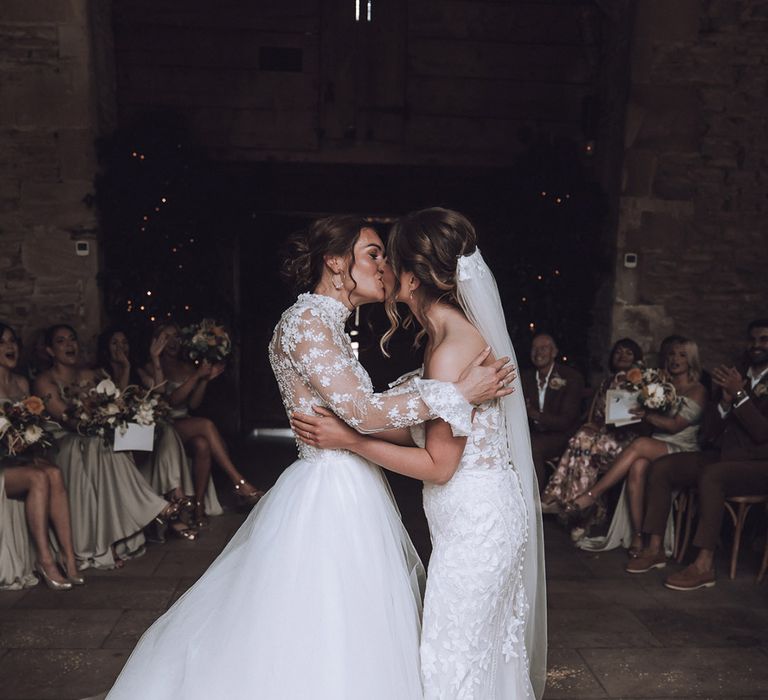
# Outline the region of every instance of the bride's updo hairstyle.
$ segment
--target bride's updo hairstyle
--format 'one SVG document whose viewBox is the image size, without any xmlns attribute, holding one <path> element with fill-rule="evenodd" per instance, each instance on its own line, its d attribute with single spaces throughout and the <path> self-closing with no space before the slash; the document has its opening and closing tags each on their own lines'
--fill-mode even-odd
<svg viewBox="0 0 768 700">
<path fill-rule="evenodd" d="M 354 264 L 353 251 L 363 229 L 372 226 L 362 218 L 350 215 L 335 215 L 313 221 L 308 230 L 293 234 L 288 238 L 285 248 L 281 274 L 297 293 L 312 292 L 322 278 L 325 267 L 325 257 L 330 256 L 337 256 L 350 261 L 347 273 L 354 282 L 352 272 Z"/>
<path fill-rule="evenodd" d="M 468 219 L 456 211 L 436 207 L 410 213 L 397 220 L 390 231 L 387 243 L 387 257 L 395 275 L 395 292 L 387 298 L 386 307 L 391 326 L 382 339 L 382 348 L 386 350 L 386 345 L 398 327 L 400 320 L 395 299 L 400 285 L 399 280 L 403 272 L 412 273 L 420 283 L 420 302 L 415 314 L 423 326 L 426 318 L 424 311 L 434 302 L 443 302 L 458 307 L 456 271 L 459 257 L 472 254 L 477 249 L 477 237 L 474 227 Z M 414 322 L 413 314 L 408 314 L 402 325 L 407 328 Z M 426 332 L 423 327 L 416 337 L 415 345 L 419 345 Z"/>
</svg>

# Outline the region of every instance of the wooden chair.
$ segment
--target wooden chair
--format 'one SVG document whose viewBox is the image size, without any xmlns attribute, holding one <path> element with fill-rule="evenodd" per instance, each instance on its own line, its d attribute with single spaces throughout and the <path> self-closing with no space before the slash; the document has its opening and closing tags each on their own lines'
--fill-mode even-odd
<svg viewBox="0 0 768 700">
<path fill-rule="evenodd" d="M 673 557 L 678 563 L 682 562 L 687 550 L 689 544 L 692 531 L 692 524 L 696 509 L 696 499 L 697 491 L 695 487 L 679 491 L 673 500 L 673 510 L 675 514 L 675 537 L 673 553 Z M 682 523 L 685 518 L 685 524 Z"/>
<path fill-rule="evenodd" d="M 766 534 L 766 542 L 763 555 L 761 566 L 757 578 L 757 583 L 761 583 L 763 578 L 768 570 L 768 528 Z M 768 504 L 766 504 L 766 510 L 768 513 Z"/>
<path fill-rule="evenodd" d="M 734 526 L 734 537 L 731 556 L 730 569 L 730 578 L 732 581 L 735 577 L 739 548 L 744 525 L 747 515 L 752 506 L 758 504 L 768 504 L 768 495 L 751 495 L 749 496 L 738 496 L 726 497 L 725 507 L 731 516 Z M 765 572 L 768 555 L 768 547 L 766 547 L 766 552 L 764 555 L 760 573 L 757 580 L 760 581 Z"/>
</svg>

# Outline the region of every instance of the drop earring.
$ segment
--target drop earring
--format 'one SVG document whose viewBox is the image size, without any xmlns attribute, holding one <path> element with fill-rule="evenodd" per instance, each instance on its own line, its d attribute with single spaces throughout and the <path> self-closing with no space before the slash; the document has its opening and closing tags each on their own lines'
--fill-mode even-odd
<svg viewBox="0 0 768 700">
<path fill-rule="evenodd" d="M 332 275 L 332 283 L 335 289 L 339 290 L 343 289 L 344 285 L 344 279 L 343 274 L 337 273 Z"/>
</svg>

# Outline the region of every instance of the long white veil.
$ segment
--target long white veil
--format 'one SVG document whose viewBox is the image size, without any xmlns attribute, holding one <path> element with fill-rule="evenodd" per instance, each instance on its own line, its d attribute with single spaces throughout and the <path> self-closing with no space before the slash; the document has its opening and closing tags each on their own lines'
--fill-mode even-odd
<svg viewBox="0 0 768 700">
<path fill-rule="evenodd" d="M 542 697 L 546 680 L 547 633 L 544 551 L 541 510 L 537 480 L 531 453 L 530 435 L 521 381 L 518 374 L 513 383 L 514 392 L 501 400 L 511 460 L 520 480 L 527 510 L 528 526 L 528 540 L 524 555 L 523 584 L 529 606 L 524 635 L 528 655 L 531 683 L 537 699 Z M 457 266 L 458 299 L 465 314 L 491 347 L 496 357 L 509 356 L 516 368 L 517 362 L 505 321 L 504 313 L 495 278 L 478 250 L 470 255 L 460 257 Z"/>
</svg>

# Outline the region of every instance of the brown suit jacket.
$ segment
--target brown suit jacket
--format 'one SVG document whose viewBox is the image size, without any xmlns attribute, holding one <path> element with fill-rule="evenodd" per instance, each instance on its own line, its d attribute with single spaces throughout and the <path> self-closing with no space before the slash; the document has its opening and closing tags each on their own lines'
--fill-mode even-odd
<svg viewBox="0 0 768 700">
<path fill-rule="evenodd" d="M 565 365 L 555 363 L 545 395 L 544 407 L 542 413 L 541 418 L 537 424 L 531 423 L 531 430 L 542 432 L 570 432 L 575 430 L 578 426 L 581 415 L 581 405 L 584 387 L 584 380 L 579 372 Z M 523 371 L 521 378 L 525 398 L 533 407 L 538 408 L 538 386 L 535 368 Z M 565 383 L 558 387 L 561 382 Z"/>
<path fill-rule="evenodd" d="M 706 447 L 712 447 L 720 450 L 722 460 L 768 460 L 768 377 L 764 377 L 754 390 L 748 389 L 749 399 L 722 418 L 717 408 L 720 397 L 719 391 L 707 408 L 702 424 L 700 442 Z"/>
</svg>

